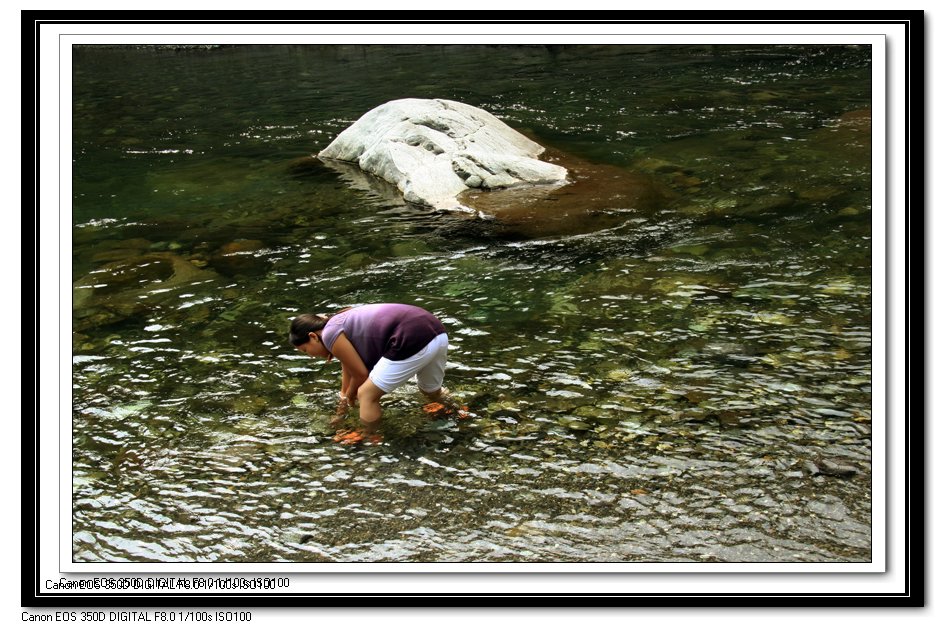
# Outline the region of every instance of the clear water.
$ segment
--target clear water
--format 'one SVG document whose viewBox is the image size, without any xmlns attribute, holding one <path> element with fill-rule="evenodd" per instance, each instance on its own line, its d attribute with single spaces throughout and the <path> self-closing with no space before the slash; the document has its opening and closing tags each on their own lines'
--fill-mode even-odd
<svg viewBox="0 0 945 627">
<path fill-rule="evenodd" d="M 372 47 L 261 46 L 205 49 L 76 48 L 74 65 L 73 346 L 73 556 L 75 561 L 270 562 L 286 561 L 813 562 L 869 561 L 871 549 L 871 223 L 869 151 L 870 65 L 868 48 L 845 46 L 534 47 L 414 46 Z M 598 203 L 578 224 L 553 222 L 528 232 L 483 232 L 466 218 L 407 205 L 380 182 L 361 187 L 309 158 L 368 109 L 399 97 L 450 98 L 487 109 L 552 149 L 661 189 L 660 201 L 622 204 L 579 195 L 573 204 Z M 286 344 L 287 321 L 298 313 L 383 301 L 418 303 L 442 317 L 452 337 L 447 384 L 474 413 L 467 421 L 427 419 L 419 395 L 404 389 L 386 400 L 382 446 L 342 446 L 328 426 L 341 375 L 336 365 L 311 361 Z"/>
</svg>

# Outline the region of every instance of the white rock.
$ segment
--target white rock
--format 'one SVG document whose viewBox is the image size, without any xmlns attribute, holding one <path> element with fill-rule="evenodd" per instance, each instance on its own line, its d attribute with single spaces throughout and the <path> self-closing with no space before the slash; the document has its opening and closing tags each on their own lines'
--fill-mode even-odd
<svg viewBox="0 0 945 627">
<path fill-rule="evenodd" d="M 567 183 L 567 169 L 536 159 L 545 149 L 511 128 L 487 111 L 458 102 L 441 99 L 404 99 L 389 102 L 370 111 L 343 132 L 317 156 L 323 159 L 356 162 L 360 168 L 396 185 L 407 201 L 443 209 L 462 209 L 457 196 L 468 188 L 495 189 L 529 184 L 559 186 Z"/>
</svg>

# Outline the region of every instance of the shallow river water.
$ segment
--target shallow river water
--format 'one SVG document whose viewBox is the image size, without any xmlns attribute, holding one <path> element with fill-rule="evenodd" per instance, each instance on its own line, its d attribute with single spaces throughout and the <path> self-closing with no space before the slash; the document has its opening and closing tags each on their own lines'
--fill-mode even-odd
<svg viewBox="0 0 945 627">
<path fill-rule="evenodd" d="M 207 49 L 78 48 L 74 54 L 73 287 L 73 559 L 78 562 L 860 562 L 872 559 L 870 49 L 851 46 L 522 47 L 476 46 L 254 46 Z M 526 232 L 481 230 L 478 221 L 406 204 L 382 182 L 362 187 L 310 157 L 370 108 L 399 97 L 450 98 L 483 108 L 558 152 L 645 179 L 662 190 L 659 203 L 599 206 L 580 221 Z M 468 420 L 428 419 L 420 396 L 406 388 L 385 401 L 384 442 L 376 446 L 341 446 L 328 426 L 340 380 L 339 367 L 310 360 L 287 344 L 287 324 L 295 314 L 372 302 L 414 302 L 441 316 L 451 337 L 446 385 L 471 408 Z"/>
</svg>

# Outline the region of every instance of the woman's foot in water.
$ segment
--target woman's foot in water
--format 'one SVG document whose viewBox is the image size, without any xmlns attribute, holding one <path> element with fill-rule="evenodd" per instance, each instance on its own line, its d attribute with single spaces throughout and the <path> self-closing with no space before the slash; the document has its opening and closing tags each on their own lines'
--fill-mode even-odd
<svg viewBox="0 0 945 627">
<path fill-rule="evenodd" d="M 437 391 L 432 393 L 424 392 L 424 396 L 433 401 L 423 406 L 424 412 L 430 414 L 432 418 L 438 418 L 442 416 L 455 416 L 460 419 L 466 419 L 469 415 L 469 411 L 467 406 L 461 404 L 454 399 L 447 388 L 443 387 Z"/>
</svg>

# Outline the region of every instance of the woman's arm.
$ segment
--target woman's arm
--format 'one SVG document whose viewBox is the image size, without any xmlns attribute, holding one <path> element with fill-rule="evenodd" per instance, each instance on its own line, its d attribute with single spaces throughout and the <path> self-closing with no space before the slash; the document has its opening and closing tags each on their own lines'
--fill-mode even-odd
<svg viewBox="0 0 945 627">
<path fill-rule="evenodd" d="M 338 335 L 332 347 L 332 353 L 342 364 L 342 390 L 349 403 L 353 405 L 357 397 L 358 388 L 368 379 L 369 373 L 361 357 L 343 332 Z"/>
<path fill-rule="evenodd" d="M 346 366 L 342 362 L 342 373 L 341 394 L 341 398 L 347 399 L 350 386 L 351 377 L 349 372 Z"/>
</svg>

